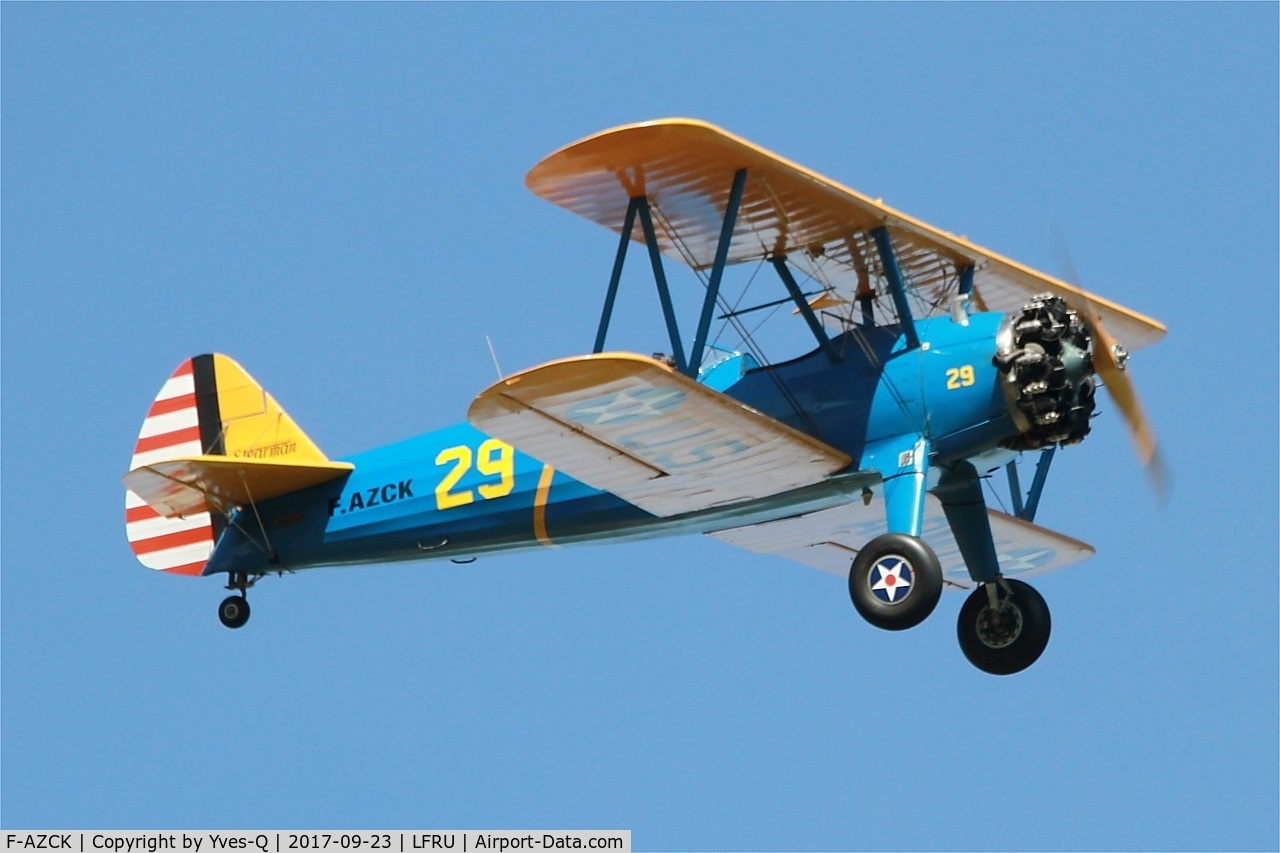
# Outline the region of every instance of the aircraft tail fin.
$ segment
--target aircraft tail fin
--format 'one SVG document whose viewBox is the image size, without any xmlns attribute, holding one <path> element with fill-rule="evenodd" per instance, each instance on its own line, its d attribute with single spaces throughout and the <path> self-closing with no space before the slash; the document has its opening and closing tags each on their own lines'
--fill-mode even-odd
<svg viewBox="0 0 1280 853">
<path fill-rule="evenodd" d="M 330 462 L 273 398 L 236 362 L 222 354 L 205 354 L 184 361 L 161 387 L 144 420 L 126 478 L 126 531 L 132 550 L 145 567 L 177 574 L 200 575 L 227 520 L 215 498 L 218 490 L 196 479 L 181 479 L 172 463 L 199 457 L 216 465 L 219 458 L 242 460 L 257 469 L 267 467 L 294 470 L 300 467 L 333 470 L 335 477 L 352 466 Z M 158 500 L 161 485 L 182 492 L 186 502 Z"/>
</svg>

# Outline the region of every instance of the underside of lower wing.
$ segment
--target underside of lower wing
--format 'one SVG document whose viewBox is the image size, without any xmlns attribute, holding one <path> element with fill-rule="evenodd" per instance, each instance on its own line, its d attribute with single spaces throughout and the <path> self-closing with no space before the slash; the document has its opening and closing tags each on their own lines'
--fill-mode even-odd
<svg viewBox="0 0 1280 853">
<path fill-rule="evenodd" d="M 554 362 L 507 377 L 478 395 L 467 416 L 473 426 L 597 489 L 608 491 L 660 518 L 765 497 L 817 483 L 852 463 L 847 455 L 733 399 L 700 384 L 654 359 L 627 353 L 603 353 Z"/>
<path fill-rule="evenodd" d="M 843 577 L 848 575 L 852 561 L 862 547 L 873 538 L 887 531 L 884 508 L 878 499 L 866 504 L 860 502 L 779 520 L 709 533 L 716 539 L 753 552 L 778 555 Z M 1027 577 L 1064 568 L 1092 557 L 1095 549 L 1083 542 L 995 510 L 987 510 L 1002 575 L 1009 577 Z M 968 589 L 974 585 L 946 518 L 941 502 L 931 494 L 927 499 L 921 536 L 938 555 L 947 584 Z"/>
</svg>

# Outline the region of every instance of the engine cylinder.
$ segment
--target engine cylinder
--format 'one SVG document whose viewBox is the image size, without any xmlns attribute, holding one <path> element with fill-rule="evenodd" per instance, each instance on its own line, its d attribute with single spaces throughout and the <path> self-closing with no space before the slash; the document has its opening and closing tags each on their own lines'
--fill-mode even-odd
<svg viewBox="0 0 1280 853">
<path fill-rule="evenodd" d="M 1047 293 L 1035 297 L 1020 310 L 1006 315 L 997 332 L 997 353 L 993 361 L 1002 378 L 1001 384 L 1009 411 L 1021 434 L 1008 444 L 1013 449 L 1022 450 L 1078 443 L 1089 433 L 1091 417 L 1095 406 L 1091 335 L 1080 317 L 1059 297 Z"/>
</svg>

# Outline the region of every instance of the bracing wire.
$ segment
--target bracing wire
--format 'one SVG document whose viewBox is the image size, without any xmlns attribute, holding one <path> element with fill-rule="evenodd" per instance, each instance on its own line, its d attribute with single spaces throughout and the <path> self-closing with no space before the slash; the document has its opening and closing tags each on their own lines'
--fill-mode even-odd
<svg viewBox="0 0 1280 853">
<path fill-rule="evenodd" d="M 736 314 L 740 306 L 743 302 L 764 263 L 762 259 L 755 267 L 737 299 L 729 310 L 729 313 Z M 729 317 L 726 316 L 721 322 L 714 337 L 711 339 L 711 345 L 715 345 L 719 343 L 720 338 L 729 327 Z"/>
<path fill-rule="evenodd" d="M 656 219 L 689 268 L 693 270 L 705 289 L 709 286 L 709 277 L 705 270 L 698 268 L 691 252 L 671 226 L 665 215 L 654 201 L 650 199 L 650 208 L 655 214 Z M 738 318 L 733 315 L 723 295 L 717 293 L 716 304 L 726 316 L 727 321 L 742 339 L 743 345 L 760 364 L 766 366 L 770 363 L 757 343 Z M 820 437 L 818 429 L 790 390 L 775 371 L 766 371 L 780 394 L 815 437 Z"/>
<path fill-rule="evenodd" d="M 1000 497 L 999 493 L 992 484 L 990 477 L 981 477 L 991 495 L 995 498 L 996 502 L 1000 507 L 1001 511 L 1008 515 L 1012 515 L 1005 506 L 1003 499 Z"/>
</svg>

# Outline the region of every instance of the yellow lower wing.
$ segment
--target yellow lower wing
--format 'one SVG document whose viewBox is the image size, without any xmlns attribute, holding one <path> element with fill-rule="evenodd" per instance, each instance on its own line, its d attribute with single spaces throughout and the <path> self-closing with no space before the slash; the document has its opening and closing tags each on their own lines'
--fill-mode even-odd
<svg viewBox="0 0 1280 853">
<path fill-rule="evenodd" d="M 510 376 L 482 392 L 468 410 L 470 424 L 589 485 L 615 494 L 660 518 L 767 496 L 816 483 L 852 463 L 845 454 L 727 396 L 703 386 L 657 360 L 629 353 L 604 353 L 554 362 Z"/>
<path fill-rule="evenodd" d="M 123 481 L 126 487 L 165 517 L 188 516 L 213 508 L 228 511 L 232 508 L 265 500 L 341 477 L 354 469 L 353 464 L 334 462 L 284 462 L 202 455 L 168 459 L 141 466 L 126 474 Z"/>
</svg>

